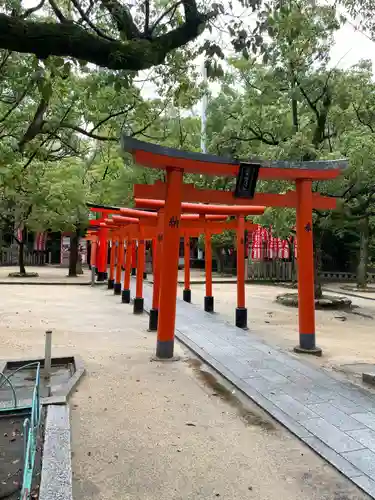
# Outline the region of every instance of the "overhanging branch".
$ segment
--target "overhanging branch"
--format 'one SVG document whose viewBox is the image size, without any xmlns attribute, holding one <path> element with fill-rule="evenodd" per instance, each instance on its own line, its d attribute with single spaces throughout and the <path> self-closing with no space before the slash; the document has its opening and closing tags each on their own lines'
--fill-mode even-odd
<svg viewBox="0 0 375 500">
<path fill-rule="evenodd" d="M 195 39 L 200 34 L 208 17 L 193 9 L 195 2 L 191 0 L 184 0 L 186 20 L 176 28 L 152 40 L 143 38 L 132 39 L 125 42 L 107 40 L 87 31 L 81 26 L 68 22 L 55 23 L 40 21 L 25 20 L 0 13 L 0 48 L 23 53 L 33 53 L 40 58 L 45 58 L 51 55 L 70 57 L 88 62 L 111 69 L 139 71 L 163 63 L 167 54 Z"/>
</svg>

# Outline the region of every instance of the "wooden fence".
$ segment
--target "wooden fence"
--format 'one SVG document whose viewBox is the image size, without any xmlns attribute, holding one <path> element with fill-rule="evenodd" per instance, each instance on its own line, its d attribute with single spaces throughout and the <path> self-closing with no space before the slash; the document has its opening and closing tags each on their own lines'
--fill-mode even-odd
<svg viewBox="0 0 375 500">
<path fill-rule="evenodd" d="M 249 280 L 271 281 L 286 282 L 291 282 L 296 280 L 296 267 L 293 268 L 293 263 L 275 260 L 270 261 L 266 261 L 248 262 L 248 271 L 247 275 Z"/>
<path fill-rule="evenodd" d="M 18 266 L 18 248 L 2 248 L 0 251 L 0 266 Z M 34 251 L 24 250 L 24 260 L 25 266 L 43 266 L 46 262 L 46 257 L 45 252 L 39 251 Z"/>
<path fill-rule="evenodd" d="M 249 280 L 284 282 L 291 282 L 297 280 L 297 263 L 288 262 L 275 260 L 273 261 L 248 261 L 248 271 L 247 275 Z M 347 272 L 326 272 L 324 271 L 319 274 L 323 282 L 356 282 L 356 274 Z M 367 281 L 371 283 L 375 282 L 375 273 L 368 273 L 367 277 Z"/>
</svg>

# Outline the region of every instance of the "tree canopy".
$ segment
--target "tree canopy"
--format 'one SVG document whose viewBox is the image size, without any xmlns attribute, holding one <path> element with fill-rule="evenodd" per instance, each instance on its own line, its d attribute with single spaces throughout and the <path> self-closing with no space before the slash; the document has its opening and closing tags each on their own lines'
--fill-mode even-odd
<svg viewBox="0 0 375 500">
<path fill-rule="evenodd" d="M 83 227 L 87 218 L 85 201 L 122 205 L 131 204 L 133 184 L 163 178 L 163 172 L 140 168 L 119 152 L 119 137 L 123 132 L 152 142 L 194 151 L 200 151 L 201 127 L 198 105 L 204 91 L 209 94 L 206 142 L 208 151 L 237 158 L 253 158 L 305 160 L 348 157 L 351 166 L 344 176 L 332 182 L 314 184 L 314 189 L 341 200 L 336 212 L 314 212 L 314 233 L 316 253 L 321 261 L 351 267 L 353 262 L 362 263 L 360 273 L 364 277 L 373 257 L 375 208 L 374 157 L 375 110 L 373 69 L 367 60 L 345 70 L 333 64 L 329 56 L 335 34 L 344 20 L 334 7 L 299 0 L 283 3 L 271 1 L 256 12 L 253 26 L 241 12 L 225 25 L 226 49 L 219 39 L 219 23 L 228 14 L 219 3 L 205 3 L 201 6 L 190 0 L 175 3 L 139 1 L 127 7 L 113 2 L 47 0 L 27 10 L 18 0 L 2 3 L 0 21 L 16 26 L 33 26 L 41 35 L 46 27 L 59 35 L 61 46 L 87 52 L 85 57 L 77 57 L 71 52 L 56 53 L 53 36 L 42 44 L 49 53 L 40 53 L 23 37 L 28 28 L 15 38 L 0 30 L 0 95 L 0 218 L 4 227 L 15 228 L 74 230 Z M 269 209 L 257 221 L 273 227 L 274 233 L 283 238 L 294 233 L 295 211 Z M 189 44 L 199 33 L 179 45 L 169 45 L 159 52 L 158 42 L 186 30 L 193 17 L 215 32 Z M 220 91 L 211 95 L 198 75 L 196 57 L 205 50 L 211 60 L 210 80 L 215 77 Z M 184 180 L 200 187 L 233 190 L 233 179 L 187 175 Z M 295 188 L 287 182 L 259 182 L 258 189 L 262 191 L 282 192 Z M 63 41 L 66 28 L 96 39 L 89 49 L 75 38 Z M 235 244 L 232 233 L 228 232 L 214 241 L 217 251 Z M 113 57 L 115 44 L 120 44 L 123 50 L 138 55 L 128 68 L 125 56 Z M 259 3 L 241 0 L 236 4 L 254 11 Z M 142 87 L 151 83 L 156 92 L 146 97 Z M 95 43 L 108 48 L 108 59 L 103 58 Z M 24 47 L 25 51 L 13 46 L 1 45 L 7 39 Z M 156 59 L 148 59 L 148 50 L 158 52 Z M 345 252 L 335 252 L 333 242 L 337 242 Z M 151 74 L 137 71 L 155 65 Z M 146 53 L 131 52 L 142 45 Z M 219 65 L 225 54 L 226 58 L 220 70 Z"/>
</svg>

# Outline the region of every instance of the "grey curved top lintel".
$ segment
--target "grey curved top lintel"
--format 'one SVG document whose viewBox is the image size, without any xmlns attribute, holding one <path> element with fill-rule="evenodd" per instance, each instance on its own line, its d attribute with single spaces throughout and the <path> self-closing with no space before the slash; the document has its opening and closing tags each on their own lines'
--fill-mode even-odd
<svg viewBox="0 0 375 500">
<path fill-rule="evenodd" d="M 121 147 L 126 152 L 133 153 L 138 150 L 173 158 L 177 158 L 196 161 L 206 163 L 212 163 L 234 165 L 239 165 L 241 161 L 215 155 L 196 152 L 189 152 L 174 148 L 163 146 L 148 142 L 138 140 L 123 134 L 121 138 Z M 337 169 L 343 170 L 348 167 L 348 163 L 347 159 L 329 160 L 305 161 L 264 160 L 252 158 L 254 159 L 242 160 L 245 162 L 253 162 L 259 164 L 265 168 L 292 169 L 324 170 Z"/>
</svg>

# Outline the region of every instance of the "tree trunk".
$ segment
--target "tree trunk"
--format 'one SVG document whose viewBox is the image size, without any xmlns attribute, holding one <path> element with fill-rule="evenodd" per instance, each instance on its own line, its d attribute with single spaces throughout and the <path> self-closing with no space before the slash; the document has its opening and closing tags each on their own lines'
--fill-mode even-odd
<svg viewBox="0 0 375 500">
<path fill-rule="evenodd" d="M 357 270 L 357 287 L 362 289 L 366 288 L 367 284 L 367 272 L 369 253 L 369 221 L 367 216 L 359 221 L 360 242 L 360 246 L 359 259 Z"/>
<path fill-rule="evenodd" d="M 76 230 L 70 237 L 70 244 L 69 267 L 69 272 L 68 276 L 71 277 L 76 277 L 77 275 L 77 271 L 79 247 L 79 228 L 76 228 Z"/>
<path fill-rule="evenodd" d="M 19 270 L 20 274 L 25 275 L 26 273 L 26 271 L 24 261 L 24 242 L 23 237 L 22 239 L 19 243 L 18 262 L 19 260 Z"/>
<path fill-rule="evenodd" d="M 299 128 L 298 117 L 298 105 L 297 100 L 295 96 L 295 92 L 296 82 L 294 77 L 293 76 L 291 82 L 292 98 L 292 102 L 291 100 L 292 108 L 292 113 L 293 133 L 297 133 Z"/>
<path fill-rule="evenodd" d="M 217 264 L 217 272 L 221 274 L 223 273 L 223 266 L 221 249 L 213 248 L 213 253 L 214 253 Z"/>
</svg>

